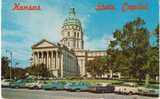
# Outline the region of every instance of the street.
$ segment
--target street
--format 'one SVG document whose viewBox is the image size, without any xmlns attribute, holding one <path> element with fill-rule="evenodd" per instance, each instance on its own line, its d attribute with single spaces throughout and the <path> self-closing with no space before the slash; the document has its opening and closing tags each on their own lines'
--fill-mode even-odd
<svg viewBox="0 0 160 99">
<path fill-rule="evenodd" d="M 84 92 L 75 92 L 59 91 L 53 91 L 37 90 L 21 89 L 16 89 L 6 88 L 2 88 L 2 97 L 4 97 L 4 99 L 158 99 L 158 98 L 142 96 L 134 95 L 129 96 L 127 95 L 119 95 L 112 93 L 99 94 Z"/>
</svg>

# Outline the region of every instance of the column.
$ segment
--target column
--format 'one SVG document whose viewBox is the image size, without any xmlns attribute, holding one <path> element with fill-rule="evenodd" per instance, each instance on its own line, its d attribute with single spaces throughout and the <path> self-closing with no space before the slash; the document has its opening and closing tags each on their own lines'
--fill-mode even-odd
<svg viewBox="0 0 160 99">
<path fill-rule="evenodd" d="M 37 52 L 37 64 L 40 64 L 39 60 L 40 62 L 39 57 L 40 52 Z"/>
<path fill-rule="evenodd" d="M 46 65 L 49 70 L 49 66 L 48 62 L 49 58 L 48 51 L 46 53 Z"/>
<path fill-rule="evenodd" d="M 56 69 L 57 63 L 57 51 L 55 51 L 54 60 L 54 69 Z"/>
<path fill-rule="evenodd" d="M 51 61 L 50 62 L 52 70 L 53 70 L 53 51 L 51 51 Z"/>
<path fill-rule="evenodd" d="M 32 65 L 34 65 L 35 64 L 34 53 L 33 51 L 32 56 Z"/>
<path fill-rule="evenodd" d="M 56 52 L 56 69 L 60 68 L 59 67 L 59 56 L 58 58 L 59 54 L 57 50 Z"/>
<path fill-rule="evenodd" d="M 61 78 L 63 78 L 63 54 L 61 54 L 61 71 L 60 69 L 61 73 Z"/>
<path fill-rule="evenodd" d="M 44 56 L 43 60 L 44 58 L 44 63 L 47 68 L 47 54 L 46 56 L 47 52 L 44 52 Z"/>
<path fill-rule="evenodd" d="M 35 61 L 34 59 L 35 62 L 34 62 L 36 66 L 37 62 L 36 55 L 37 52 L 34 53 L 34 57 Z"/>
<path fill-rule="evenodd" d="M 48 52 L 48 68 L 51 69 L 50 66 L 50 54 L 49 56 L 50 52 L 49 50 Z"/>
<path fill-rule="evenodd" d="M 44 63 L 43 56 L 43 52 L 41 52 L 41 64 Z"/>
</svg>

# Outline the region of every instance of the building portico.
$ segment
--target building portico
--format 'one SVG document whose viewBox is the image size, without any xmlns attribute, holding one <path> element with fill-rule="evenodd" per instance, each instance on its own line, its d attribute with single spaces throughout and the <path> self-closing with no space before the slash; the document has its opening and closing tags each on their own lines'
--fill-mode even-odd
<svg viewBox="0 0 160 99">
<path fill-rule="evenodd" d="M 60 44 L 58 45 L 52 43 L 47 41 L 48 40 L 42 40 L 42 41 L 32 46 L 32 65 L 35 65 L 36 66 L 40 64 L 44 64 L 48 69 L 49 70 L 50 70 L 55 77 L 59 77 L 59 76 L 63 77 L 64 70 L 63 69 L 64 64 L 63 63 L 64 58 L 63 57 L 65 51 L 64 51 L 63 47 L 60 46 Z M 69 64 L 71 65 L 75 65 L 76 67 L 76 64 Z M 43 45 L 47 44 L 46 45 L 46 46 Z M 49 47 L 47 46 L 50 45 Z"/>
</svg>

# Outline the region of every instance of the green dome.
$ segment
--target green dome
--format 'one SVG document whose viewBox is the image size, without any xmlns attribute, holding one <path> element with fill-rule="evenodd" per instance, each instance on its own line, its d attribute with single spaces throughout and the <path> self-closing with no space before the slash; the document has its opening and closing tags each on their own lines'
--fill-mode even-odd
<svg viewBox="0 0 160 99">
<path fill-rule="evenodd" d="M 74 8 L 70 8 L 69 12 L 69 16 L 65 19 L 64 24 L 65 25 L 79 25 L 80 26 L 81 25 L 80 21 L 77 17 L 75 11 L 75 9 Z"/>
<path fill-rule="evenodd" d="M 64 22 L 65 25 L 81 25 L 80 20 L 76 18 L 72 17 L 68 17 L 70 18 L 66 18 Z"/>
</svg>

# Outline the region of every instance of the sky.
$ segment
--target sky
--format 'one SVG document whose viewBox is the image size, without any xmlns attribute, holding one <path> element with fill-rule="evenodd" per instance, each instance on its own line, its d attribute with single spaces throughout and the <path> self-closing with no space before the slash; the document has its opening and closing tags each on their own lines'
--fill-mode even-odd
<svg viewBox="0 0 160 99">
<path fill-rule="evenodd" d="M 30 66 L 31 50 L 31 46 L 42 39 L 46 39 L 52 42 L 59 42 L 61 39 L 61 33 L 60 33 L 63 22 L 68 15 L 69 8 L 74 7 L 77 15 L 81 22 L 84 34 L 84 41 L 85 49 L 104 50 L 108 47 L 109 41 L 113 39 L 113 32 L 117 29 L 122 29 L 123 25 L 127 22 L 131 21 L 138 17 L 142 18 L 146 22 L 145 26 L 149 29 L 150 32 L 153 32 L 157 24 L 159 23 L 158 18 L 158 0 L 2 0 L 2 56 L 9 56 L 9 53 L 5 51 L 8 50 L 13 53 L 13 66 L 17 62 L 19 63 L 18 66 L 23 68 L 29 66 Z M 16 11 L 12 10 L 15 3 L 19 3 L 22 5 L 40 5 L 43 10 L 37 11 Z M 148 10 L 141 10 L 122 12 L 122 4 L 127 3 L 130 5 L 144 5 L 148 4 Z M 112 10 L 96 11 L 96 5 L 101 5 L 99 4 L 109 5 L 114 5 L 116 9 Z"/>
</svg>

